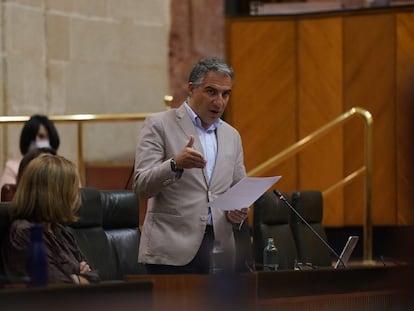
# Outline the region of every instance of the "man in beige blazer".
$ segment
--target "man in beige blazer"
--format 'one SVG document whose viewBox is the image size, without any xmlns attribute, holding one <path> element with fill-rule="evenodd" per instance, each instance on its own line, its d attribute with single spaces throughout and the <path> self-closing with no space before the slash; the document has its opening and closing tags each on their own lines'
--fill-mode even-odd
<svg viewBox="0 0 414 311">
<path fill-rule="evenodd" d="M 219 241 L 229 262 L 233 265 L 235 257 L 235 243 L 233 233 L 233 226 L 238 226 L 247 216 L 247 209 L 226 211 L 209 208 L 209 202 L 226 191 L 246 175 L 245 171 L 241 138 L 236 129 L 220 119 L 227 105 L 232 88 L 234 76 L 233 71 L 223 60 L 214 57 L 199 61 L 191 71 L 188 84 L 188 98 L 180 107 L 149 116 L 145 121 L 139 135 L 135 160 L 135 191 L 140 198 L 148 198 L 148 206 L 142 230 L 138 262 L 145 263 L 150 273 L 209 273 L 209 256 L 214 240 Z"/>
</svg>

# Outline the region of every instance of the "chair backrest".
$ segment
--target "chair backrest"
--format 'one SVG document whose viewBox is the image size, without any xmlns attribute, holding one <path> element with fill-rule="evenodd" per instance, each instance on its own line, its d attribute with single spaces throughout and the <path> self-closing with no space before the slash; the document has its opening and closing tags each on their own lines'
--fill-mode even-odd
<svg viewBox="0 0 414 311">
<path fill-rule="evenodd" d="M 143 265 L 138 264 L 138 254 L 140 235 L 138 213 L 138 201 L 135 193 L 125 190 L 101 191 L 94 188 L 86 188 L 81 188 L 81 206 L 77 214 L 80 219 L 76 222 L 68 225 L 75 238 L 82 252 L 87 259 L 92 268 L 97 269 L 102 280 L 122 280 L 126 274 L 141 274 L 145 273 L 145 269 Z M 10 225 L 9 208 L 10 202 L 0 202 L 0 248 L 3 239 L 7 236 L 7 232 Z M 4 271 L 3 263 L 0 261 L 0 281 Z"/>
<path fill-rule="evenodd" d="M 272 237 L 279 252 L 279 269 L 281 270 L 294 268 L 294 264 L 297 254 L 293 234 L 289 222 L 291 213 L 289 207 L 272 192 L 268 191 L 261 196 L 253 205 L 253 239 L 255 263 L 259 268 L 263 262 L 263 250 L 267 243 L 267 238 Z M 289 199 L 288 195 L 284 193 L 285 198 Z"/>
<path fill-rule="evenodd" d="M 127 190 L 104 190 L 100 192 L 103 209 L 103 227 L 111 246 L 115 253 L 118 267 L 120 267 L 119 273 L 123 276 L 129 274 L 141 274 L 146 272 L 145 266 L 138 263 L 138 253 L 140 240 L 139 217 L 139 208 L 137 196 L 134 192 Z"/>
<path fill-rule="evenodd" d="M 1 202 L 9 202 L 13 199 L 16 189 L 16 184 L 4 184 L 1 189 Z"/>
<path fill-rule="evenodd" d="M 2 251 L 3 247 L 3 240 L 7 238 L 8 234 L 8 231 L 10 224 L 9 208 L 10 204 L 7 202 L 1 202 L 0 205 L 0 252 Z M 2 256 L 0 254 L 0 289 L 2 283 L 7 283 L 7 278 L 5 277 L 5 273 L 4 264 L 2 260 Z"/>
<path fill-rule="evenodd" d="M 236 250 L 236 254 L 235 271 L 239 273 L 249 272 L 250 267 L 251 268 L 250 264 L 253 263 L 253 252 L 251 238 L 251 234 L 249 226 L 247 220 L 242 223 L 241 228 L 233 227 L 233 231 L 235 240 Z"/>
<path fill-rule="evenodd" d="M 97 269 L 102 280 L 112 280 L 119 279 L 119 274 L 118 267 L 116 264 L 115 253 L 112 246 L 109 242 L 103 227 L 103 211 L 102 207 L 101 194 L 99 190 L 92 188 L 81 188 L 81 206 L 78 212 L 79 219 L 77 222 L 70 224 L 71 231 L 75 237 L 79 247 L 93 269 Z"/>
<path fill-rule="evenodd" d="M 310 263 L 315 266 L 323 267 L 332 265 L 332 260 L 329 249 L 326 246 L 296 215 L 292 212 L 291 217 L 291 224 L 296 243 L 299 260 L 304 263 Z M 291 197 L 293 207 L 326 242 L 327 238 L 325 230 L 322 224 L 323 210 L 323 199 L 321 191 L 307 190 L 293 192 Z"/>
</svg>

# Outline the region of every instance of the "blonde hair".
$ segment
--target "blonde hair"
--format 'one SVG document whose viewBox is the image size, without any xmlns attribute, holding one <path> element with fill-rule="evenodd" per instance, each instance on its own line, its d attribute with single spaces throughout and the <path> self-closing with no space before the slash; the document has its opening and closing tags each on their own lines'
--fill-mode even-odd
<svg viewBox="0 0 414 311">
<path fill-rule="evenodd" d="M 11 216 L 14 218 L 26 219 L 30 221 L 37 222 L 64 223 L 77 221 L 76 211 L 80 208 L 80 181 L 77 169 L 74 163 L 59 155 L 41 154 L 30 162 L 24 170 L 20 179 L 13 199 L 11 203 Z"/>
</svg>

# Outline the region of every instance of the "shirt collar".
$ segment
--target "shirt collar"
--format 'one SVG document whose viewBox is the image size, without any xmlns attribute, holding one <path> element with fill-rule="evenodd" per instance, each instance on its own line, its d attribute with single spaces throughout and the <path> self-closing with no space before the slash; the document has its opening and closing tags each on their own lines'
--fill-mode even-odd
<svg viewBox="0 0 414 311">
<path fill-rule="evenodd" d="M 204 128 L 201 123 L 201 120 L 188 104 L 187 101 L 184 104 L 187 111 L 192 121 L 195 126 L 206 131 L 207 132 L 211 131 L 215 131 L 222 123 L 222 121 L 220 118 L 217 120 L 207 129 Z"/>
</svg>

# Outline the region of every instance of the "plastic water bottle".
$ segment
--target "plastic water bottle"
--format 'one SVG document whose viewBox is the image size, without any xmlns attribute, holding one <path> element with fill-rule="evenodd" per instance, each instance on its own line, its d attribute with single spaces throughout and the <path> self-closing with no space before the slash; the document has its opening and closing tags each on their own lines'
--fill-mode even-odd
<svg viewBox="0 0 414 311">
<path fill-rule="evenodd" d="M 275 245 L 274 243 L 274 239 L 270 237 L 269 237 L 267 241 L 267 244 L 263 251 L 263 270 L 266 271 L 273 271 L 278 270 L 279 262 L 279 255 L 278 250 Z"/>
<path fill-rule="evenodd" d="M 260 1 L 254 0 L 256 1 L 249 1 L 250 15 L 257 15 L 262 14 L 262 5 L 261 1 Z"/>
<path fill-rule="evenodd" d="M 225 268 L 225 261 L 224 252 L 219 241 L 215 240 L 213 246 L 210 256 L 209 271 L 210 274 L 221 274 L 224 272 Z"/>
<path fill-rule="evenodd" d="M 300 265 L 297 259 L 295 259 L 294 262 L 294 270 L 297 271 L 301 270 Z"/>
<path fill-rule="evenodd" d="M 34 224 L 31 228 L 30 243 L 27 260 L 27 272 L 30 279 L 29 286 L 35 287 L 48 286 L 48 276 L 47 259 L 46 250 L 43 238 L 43 226 L 40 224 Z"/>
</svg>

